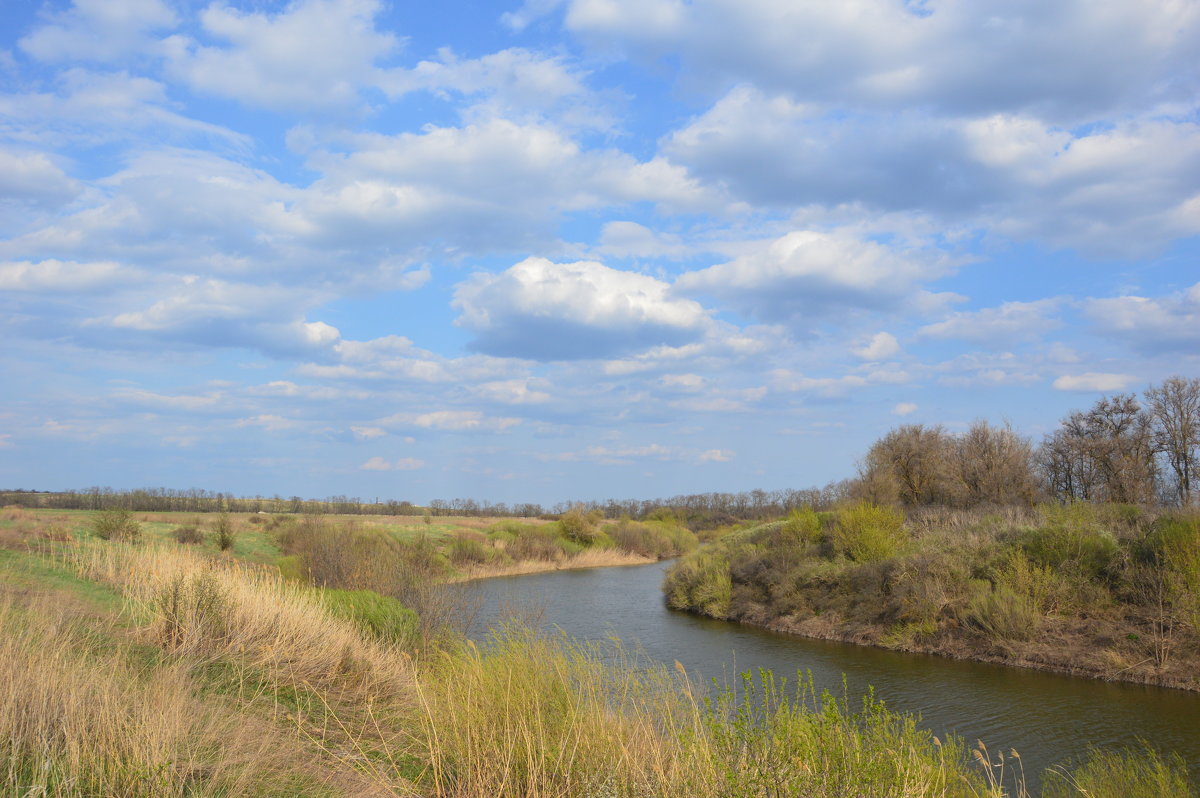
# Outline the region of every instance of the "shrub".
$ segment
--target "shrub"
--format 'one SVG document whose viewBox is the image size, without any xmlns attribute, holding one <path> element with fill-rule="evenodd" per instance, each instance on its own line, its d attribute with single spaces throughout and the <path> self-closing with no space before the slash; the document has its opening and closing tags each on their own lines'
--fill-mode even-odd
<svg viewBox="0 0 1200 798">
<path fill-rule="evenodd" d="M 608 529 L 608 535 L 617 547 L 634 554 L 661 559 L 685 553 L 696 548 L 699 543 L 695 534 L 675 521 L 644 523 L 624 519 Z"/>
<path fill-rule="evenodd" d="M 203 542 L 204 536 L 199 526 L 193 523 L 178 526 L 172 531 L 172 535 L 177 542 L 181 544 L 198 544 Z"/>
<path fill-rule="evenodd" d="M 557 561 L 563 558 L 567 552 L 562 540 L 558 537 L 553 526 L 542 526 L 519 525 L 512 540 L 507 545 L 505 551 L 515 560 L 534 560 Z"/>
<path fill-rule="evenodd" d="M 976 588 L 976 592 L 965 608 L 963 618 L 968 624 L 982 632 L 990 639 L 1002 641 L 1013 641 L 1028 640 L 1040 629 L 1043 619 L 1030 598 L 1017 593 L 1005 584 L 992 585 L 981 581 Z"/>
<path fill-rule="evenodd" d="M 116 508 L 96 512 L 92 519 L 92 528 L 96 536 L 104 540 L 120 540 L 132 542 L 140 540 L 141 536 L 140 524 L 135 520 L 132 513 L 128 510 Z"/>
<path fill-rule="evenodd" d="M 416 614 L 395 599 L 369 590 L 354 591 L 333 589 L 326 589 L 321 591 L 326 608 L 334 615 L 352 621 L 366 634 L 384 642 L 405 646 L 414 643 L 418 637 L 419 622 Z"/>
<path fill-rule="evenodd" d="M 219 514 L 213 525 L 213 530 L 216 543 L 218 547 L 221 551 L 227 551 L 233 548 L 236 537 L 236 533 L 234 525 L 228 514 L 223 512 Z"/>
<path fill-rule="evenodd" d="M 495 551 L 478 538 L 461 536 L 454 539 L 449 546 L 447 555 L 451 563 L 456 566 L 471 565 L 477 565 L 489 562 L 494 557 Z"/>
<path fill-rule="evenodd" d="M 664 585 L 668 604 L 671 608 L 691 611 L 717 618 L 724 619 L 729 617 L 732 589 L 729 561 L 719 552 L 701 551 L 680 562 L 668 572 Z"/>
<path fill-rule="evenodd" d="M 865 502 L 861 502 L 840 510 L 832 532 L 831 541 L 834 551 L 858 562 L 876 562 L 894 557 L 907 536 L 903 526 L 904 520 L 902 515 L 894 509 Z"/>
<path fill-rule="evenodd" d="M 1105 575 L 1111 570 L 1118 548 L 1115 536 L 1100 526 L 1095 508 L 1080 502 L 1044 509 L 1045 523 L 1041 527 L 1028 531 L 1020 538 L 1023 549 L 1033 562 L 1059 570 L 1071 570 L 1089 578 Z"/>
<path fill-rule="evenodd" d="M 792 510 L 780 528 L 781 536 L 796 544 L 806 544 L 819 542 L 822 534 L 822 520 L 811 507 L 806 507 Z"/>
<path fill-rule="evenodd" d="M 593 545 L 600 539 L 600 531 L 594 518 L 584 514 L 580 508 L 573 508 L 559 518 L 558 524 L 562 534 L 566 539 L 584 546 Z"/>
</svg>

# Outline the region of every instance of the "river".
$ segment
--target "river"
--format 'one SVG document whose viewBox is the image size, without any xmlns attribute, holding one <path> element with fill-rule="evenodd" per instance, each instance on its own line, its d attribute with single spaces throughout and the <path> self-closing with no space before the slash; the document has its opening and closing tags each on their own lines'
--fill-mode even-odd
<svg viewBox="0 0 1200 798">
<path fill-rule="evenodd" d="M 1102 682 L 1028 670 L 795 637 L 667 609 L 660 588 L 667 562 L 650 565 L 555 572 L 481 580 L 461 587 L 476 597 L 479 609 L 470 633 L 477 640 L 486 639 L 489 627 L 515 613 L 543 629 L 560 629 L 579 640 L 604 640 L 616 635 L 624 644 L 668 665 L 682 662 L 695 682 L 724 681 L 750 669 L 769 668 L 779 677 L 811 672 L 817 688 L 841 695 L 844 675 L 852 707 L 869 688 L 892 710 L 920 714 L 923 726 L 940 735 L 955 733 L 971 744 L 980 739 L 993 751 L 1015 749 L 1021 754 L 1030 786 L 1035 788 L 1044 767 L 1085 756 L 1089 747 L 1135 746 L 1144 739 L 1162 752 L 1176 752 L 1184 758 L 1194 779 L 1200 774 L 1200 694 L 1145 686 Z"/>
</svg>

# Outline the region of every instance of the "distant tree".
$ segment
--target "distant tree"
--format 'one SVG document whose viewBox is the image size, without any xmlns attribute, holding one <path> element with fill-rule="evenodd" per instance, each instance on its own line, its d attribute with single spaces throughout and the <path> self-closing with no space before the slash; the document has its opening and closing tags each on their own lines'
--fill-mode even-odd
<svg viewBox="0 0 1200 798">
<path fill-rule="evenodd" d="M 1200 378 L 1187 379 L 1174 375 L 1159 386 L 1149 388 L 1145 393 L 1154 445 L 1157 451 L 1166 462 L 1174 478 L 1174 487 L 1177 501 L 1183 506 L 1190 505 L 1197 490 L 1196 484 L 1200 467 Z"/>
</svg>

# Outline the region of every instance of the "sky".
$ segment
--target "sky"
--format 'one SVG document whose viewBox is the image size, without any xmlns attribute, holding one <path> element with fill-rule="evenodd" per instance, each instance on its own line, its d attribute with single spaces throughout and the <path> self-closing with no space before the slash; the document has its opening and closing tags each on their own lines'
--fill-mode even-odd
<svg viewBox="0 0 1200 798">
<path fill-rule="evenodd" d="M 0 488 L 195 487 L 244 495 L 543 502 L 805 487 L 850 477 L 871 442 L 901 423 L 943 424 L 953 432 L 982 417 L 1040 440 L 1068 411 L 1178 375 L 1200 377 L 1200 4 L 1186 0 L 499 0 L 189 3 L 182 0 L 5 0 L 0 18 Z"/>
</svg>

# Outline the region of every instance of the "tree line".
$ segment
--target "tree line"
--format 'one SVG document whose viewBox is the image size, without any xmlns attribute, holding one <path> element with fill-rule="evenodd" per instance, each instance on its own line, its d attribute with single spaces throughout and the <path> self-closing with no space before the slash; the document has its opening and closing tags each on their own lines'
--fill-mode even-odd
<svg viewBox="0 0 1200 798">
<path fill-rule="evenodd" d="M 895 428 L 873 444 L 863 458 L 856 477 L 819 488 L 696 493 L 656 499 L 617 499 L 560 502 L 548 509 L 538 503 L 494 503 L 470 499 L 434 500 L 424 507 L 403 500 L 365 501 L 358 497 L 334 496 L 324 499 L 246 497 L 197 489 L 148 488 L 124 492 L 100 487 L 60 492 L 0 491 L 0 504 L 83 510 L 123 509 L 144 512 L 220 512 L 508 517 L 558 516 L 575 507 L 611 518 L 644 518 L 667 511 L 694 528 L 718 526 L 733 521 L 778 518 L 800 508 L 826 509 L 846 499 L 864 499 L 883 504 L 968 506 L 1030 504 L 1046 499 L 1189 506 L 1200 502 L 1200 378 L 1171 377 L 1141 394 L 1120 394 L 1099 399 L 1091 408 L 1071 413 L 1037 445 L 1008 426 L 979 420 L 957 435 L 938 425 L 909 424 Z"/>
<path fill-rule="evenodd" d="M 1190 506 L 1200 500 L 1200 378 L 1173 377 L 1141 394 L 1120 394 L 1100 398 L 1090 409 L 1072 412 L 1037 445 L 1011 428 L 977 420 L 962 434 L 952 434 L 940 425 L 903 425 L 874 443 L 860 465 L 858 477 L 847 488 L 852 496 L 881 503 L 958 506 L 1029 504 L 1043 499 Z"/>
</svg>

